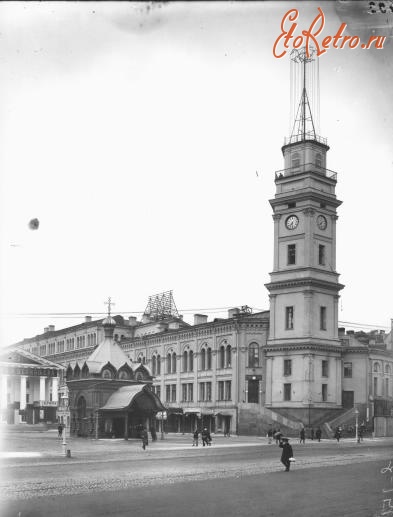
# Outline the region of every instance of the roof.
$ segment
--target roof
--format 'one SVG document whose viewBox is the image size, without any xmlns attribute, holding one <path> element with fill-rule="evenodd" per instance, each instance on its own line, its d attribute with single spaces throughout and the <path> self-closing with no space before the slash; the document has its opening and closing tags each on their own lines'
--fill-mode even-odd
<svg viewBox="0 0 393 517">
<path fill-rule="evenodd" d="M 105 405 L 100 409 L 104 411 L 107 410 L 123 410 L 129 408 L 133 402 L 136 403 L 139 398 L 142 406 L 143 407 L 149 406 L 149 409 L 152 409 L 156 411 L 165 411 L 165 408 L 158 397 L 144 384 L 139 384 L 135 385 L 130 385 L 119 388 L 116 392 L 111 395 Z"/>
<path fill-rule="evenodd" d="M 5 351 L 0 354 L 0 362 L 3 364 L 18 364 L 26 366 L 37 367 L 47 367 L 59 369 L 64 369 L 64 367 L 58 364 L 38 356 L 21 348 L 17 348 L 17 349 Z"/>
<path fill-rule="evenodd" d="M 109 363 L 113 365 L 117 369 L 126 364 L 132 369 L 132 362 L 116 341 L 108 337 L 106 337 L 102 343 L 95 349 L 86 361 L 86 363 L 91 373 L 97 373 L 101 371 L 102 367 Z"/>
</svg>

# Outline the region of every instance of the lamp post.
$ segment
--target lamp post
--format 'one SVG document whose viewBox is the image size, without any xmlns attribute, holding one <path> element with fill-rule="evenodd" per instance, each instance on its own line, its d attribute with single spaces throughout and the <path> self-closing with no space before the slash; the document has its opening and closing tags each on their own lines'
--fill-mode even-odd
<svg viewBox="0 0 393 517">
<path fill-rule="evenodd" d="M 357 443 L 359 443 L 358 430 L 358 420 L 359 412 L 357 408 L 356 407 L 354 414 L 355 412 L 355 438 Z"/>
<path fill-rule="evenodd" d="M 67 415 L 65 415 L 65 423 L 63 431 L 63 443 L 62 441 L 63 455 L 66 456 L 67 456 L 67 444 L 66 440 L 67 420 Z M 69 398 L 67 393 L 66 393 L 62 395 L 63 405 L 66 410 L 68 408 L 68 404 Z"/>
</svg>

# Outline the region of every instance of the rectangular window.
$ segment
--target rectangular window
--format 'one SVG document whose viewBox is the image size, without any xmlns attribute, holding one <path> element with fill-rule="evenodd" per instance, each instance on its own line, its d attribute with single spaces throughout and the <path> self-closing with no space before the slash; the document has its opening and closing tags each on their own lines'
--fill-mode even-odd
<svg viewBox="0 0 393 517">
<path fill-rule="evenodd" d="M 188 400 L 189 402 L 193 402 L 193 385 L 194 384 L 190 383 L 188 385 Z"/>
<path fill-rule="evenodd" d="M 296 263 L 296 245 L 294 244 L 290 244 L 292 245 L 288 245 L 287 250 L 287 264 L 290 265 L 295 265 Z"/>
<path fill-rule="evenodd" d="M 223 401 L 224 399 L 224 381 L 218 381 L 218 399 L 219 401 Z"/>
<path fill-rule="evenodd" d="M 326 307 L 321 306 L 320 309 L 320 329 L 322 330 L 326 330 Z"/>
<path fill-rule="evenodd" d="M 285 383 L 284 386 L 284 401 L 290 401 L 291 399 L 291 384 L 289 383 Z"/>
<path fill-rule="evenodd" d="M 344 377 L 347 378 L 352 378 L 352 362 L 344 362 Z"/>
<path fill-rule="evenodd" d="M 289 202 L 287 206 L 289 207 L 287 208 L 295 208 L 296 206 L 296 202 Z"/>
<path fill-rule="evenodd" d="M 29 404 L 30 400 L 30 395 L 28 394 L 26 394 L 26 404 Z"/>
<path fill-rule="evenodd" d="M 329 374 L 328 369 L 328 364 L 329 364 L 327 360 L 322 360 L 322 376 L 324 377 L 328 377 Z"/>
<path fill-rule="evenodd" d="M 284 376 L 288 376 L 292 375 L 292 360 L 288 359 L 284 359 Z"/>
<path fill-rule="evenodd" d="M 318 260 L 318 264 L 324 266 L 325 264 L 325 245 L 319 245 Z"/>
<path fill-rule="evenodd" d="M 288 331 L 289 330 L 294 328 L 294 323 L 293 319 L 294 315 L 294 308 L 293 306 L 289 306 L 285 308 L 285 327 Z"/>
<path fill-rule="evenodd" d="M 212 397 L 212 386 L 211 382 L 206 382 L 206 401 L 211 401 Z"/>
<path fill-rule="evenodd" d="M 166 402 L 170 402 L 171 400 L 171 389 L 170 385 L 166 385 Z"/>
<path fill-rule="evenodd" d="M 374 377 L 373 382 L 373 394 L 374 396 L 378 396 L 378 378 L 376 377 Z"/>
<path fill-rule="evenodd" d="M 199 385 L 199 400 L 201 401 L 205 401 L 205 383 L 201 382 Z"/>
<path fill-rule="evenodd" d="M 182 400 L 183 402 L 187 401 L 187 384 L 182 384 Z"/>
<path fill-rule="evenodd" d="M 329 385 L 325 384 L 322 384 L 322 401 L 325 402 L 327 401 L 327 386 Z"/>
<path fill-rule="evenodd" d="M 176 402 L 176 384 L 175 384 L 171 386 L 171 402 Z"/>
<path fill-rule="evenodd" d="M 231 399 L 231 381 L 229 380 L 230 381 L 225 381 L 225 400 L 230 401 Z"/>
</svg>

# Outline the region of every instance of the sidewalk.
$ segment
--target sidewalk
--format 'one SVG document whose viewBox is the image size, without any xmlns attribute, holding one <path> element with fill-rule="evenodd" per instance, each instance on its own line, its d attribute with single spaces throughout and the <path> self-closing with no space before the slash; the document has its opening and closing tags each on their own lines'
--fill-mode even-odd
<svg viewBox="0 0 393 517">
<path fill-rule="evenodd" d="M 74 437 L 66 437 L 66 449 L 71 451 L 71 458 L 92 458 L 117 455 L 138 455 L 148 452 L 168 451 L 203 450 L 246 447 L 276 446 L 274 441 L 270 446 L 266 437 L 248 436 L 235 436 L 225 437 L 221 435 L 212 435 L 212 447 L 203 447 L 200 440 L 198 447 L 192 447 L 192 434 L 165 434 L 163 441 L 158 434 L 158 438 L 154 443 L 149 437 L 148 451 L 142 451 L 141 440 L 137 439 L 124 440 L 123 438 L 113 439 L 97 439 Z M 57 430 L 49 430 L 41 433 L 21 432 L 15 434 L 2 432 L 1 436 L 0 459 L 51 458 L 58 458 L 64 455 L 63 439 L 57 437 Z M 387 438 L 366 438 L 358 446 L 376 444 L 380 442 L 393 444 L 393 437 Z M 325 439 L 320 442 L 307 440 L 305 446 L 317 447 L 338 442 L 334 439 Z M 342 444 L 356 443 L 355 438 L 344 438 L 337 444 L 338 448 Z M 298 445 L 298 438 L 292 438 L 290 443 Z"/>
</svg>

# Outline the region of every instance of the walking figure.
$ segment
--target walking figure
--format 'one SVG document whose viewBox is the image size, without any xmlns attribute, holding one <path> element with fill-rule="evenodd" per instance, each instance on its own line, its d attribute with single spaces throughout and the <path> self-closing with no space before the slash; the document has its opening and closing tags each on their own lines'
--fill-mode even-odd
<svg viewBox="0 0 393 517">
<path fill-rule="evenodd" d="M 280 427 L 274 435 L 275 441 L 276 439 L 276 444 L 279 444 L 281 440 L 282 434 L 280 430 Z"/>
<path fill-rule="evenodd" d="M 143 450 L 145 450 L 147 445 L 148 445 L 148 434 L 146 429 L 144 427 L 141 432 L 142 446 Z"/>
<path fill-rule="evenodd" d="M 281 461 L 284 465 L 286 467 L 284 471 L 289 472 L 290 468 L 291 460 L 293 461 L 293 451 L 291 445 L 288 443 L 289 439 L 285 437 L 282 437 L 279 446 L 283 449 L 281 457 Z"/>
<path fill-rule="evenodd" d="M 202 442 L 203 446 L 210 446 L 211 444 L 211 437 L 209 432 L 205 426 L 201 434 L 202 438 Z"/>
<path fill-rule="evenodd" d="M 59 422 L 58 429 L 58 438 L 62 438 L 63 429 L 63 425 L 60 423 Z"/>
<path fill-rule="evenodd" d="M 320 428 L 321 427 L 318 427 L 315 434 L 316 438 L 320 443 L 321 439 L 322 432 Z"/>
<path fill-rule="evenodd" d="M 305 445 L 305 430 L 303 427 L 300 431 L 300 443 L 304 443 Z"/>
<path fill-rule="evenodd" d="M 341 428 L 339 427 L 337 427 L 335 431 L 334 437 L 336 438 L 337 442 L 341 441 L 340 440 L 341 434 Z"/>
<path fill-rule="evenodd" d="M 199 433 L 198 429 L 195 429 L 194 433 L 193 434 L 193 441 L 192 446 L 197 446 L 198 448 L 198 443 Z"/>
<path fill-rule="evenodd" d="M 314 430 L 312 427 L 310 433 L 311 437 L 311 440 L 314 440 Z"/>
<path fill-rule="evenodd" d="M 272 428 L 269 428 L 267 434 L 268 439 L 268 443 L 271 444 L 272 442 L 273 432 Z"/>
</svg>

